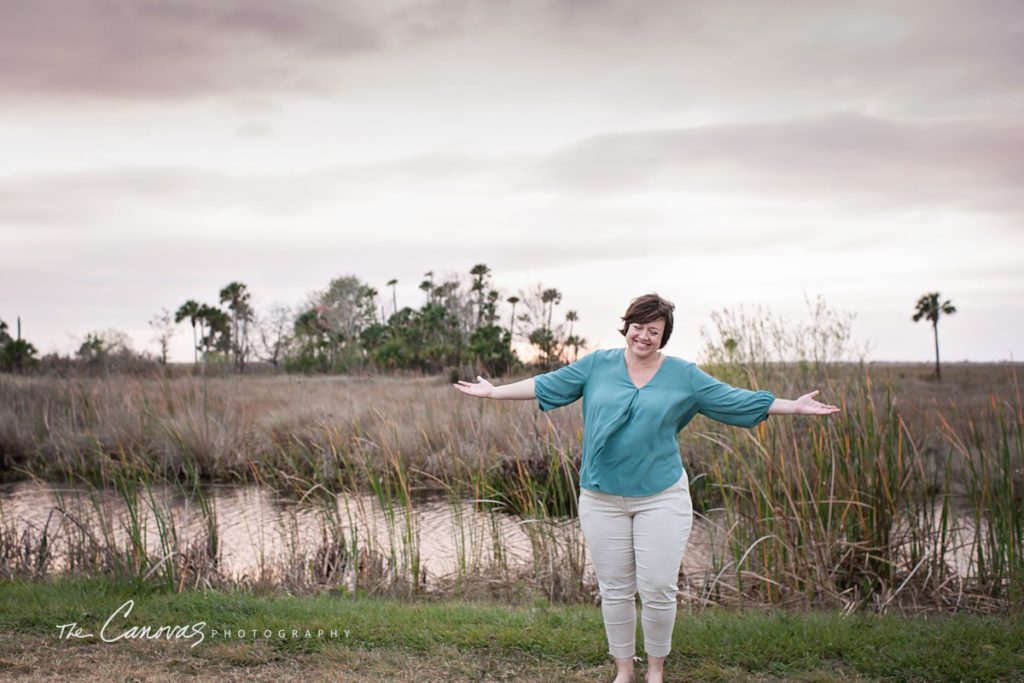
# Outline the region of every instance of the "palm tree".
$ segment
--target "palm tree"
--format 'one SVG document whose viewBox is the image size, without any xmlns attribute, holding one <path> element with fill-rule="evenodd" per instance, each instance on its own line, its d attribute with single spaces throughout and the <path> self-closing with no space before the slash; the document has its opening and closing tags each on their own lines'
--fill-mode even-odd
<svg viewBox="0 0 1024 683">
<path fill-rule="evenodd" d="M 520 298 L 516 296 L 512 296 L 507 299 L 507 303 L 511 304 L 512 308 L 512 313 L 511 313 L 509 329 L 510 339 L 514 334 L 515 308 L 520 301 Z"/>
<path fill-rule="evenodd" d="M 429 304 L 433 303 L 434 283 L 434 271 L 427 271 L 424 275 L 427 279 L 421 282 L 419 288 L 425 292 L 427 297 L 426 303 Z"/>
<path fill-rule="evenodd" d="M 241 373 L 244 369 L 245 356 L 247 349 L 242 348 L 247 336 L 244 332 L 240 334 L 240 327 L 246 323 L 251 316 L 251 309 L 248 303 L 251 297 L 245 284 L 235 281 L 224 287 L 220 292 L 220 303 L 227 303 L 231 312 L 232 334 L 232 352 L 236 367 Z"/>
<path fill-rule="evenodd" d="M 184 319 L 188 318 L 191 324 L 193 330 L 194 344 L 194 364 L 198 367 L 198 351 L 199 347 L 196 328 L 201 308 L 200 304 L 194 300 L 190 299 L 180 306 L 175 315 L 175 323 L 181 323 Z"/>
<path fill-rule="evenodd" d="M 937 291 L 921 296 L 916 305 L 916 311 L 912 319 L 917 322 L 924 318 L 932 322 L 933 328 L 936 358 L 935 363 L 936 378 L 941 380 L 937 327 L 941 314 L 951 315 L 955 313 L 956 309 L 948 299 L 940 304 L 940 295 Z"/>
<path fill-rule="evenodd" d="M 218 308 L 204 304 L 199 307 L 197 317 L 202 335 L 200 343 L 203 349 L 203 356 L 202 373 L 205 375 L 210 350 L 229 351 L 233 342 L 231 338 L 231 319 L 225 312 Z"/>
<path fill-rule="evenodd" d="M 490 270 L 486 264 L 477 264 L 471 269 L 470 273 L 473 277 L 471 290 L 477 294 L 477 309 L 476 322 L 477 328 L 481 326 L 483 317 L 484 301 L 484 289 L 486 288 L 487 280 Z"/>
<path fill-rule="evenodd" d="M 566 320 L 570 326 L 568 336 L 565 345 L 574 347 L 574 362 L 578 356 L 578 350 L 581 340 L 577 339 L 573 334 L 574 323 L 578 320 L 578 315 L 575 310 L 571 310 L 566 313 Z"/>
<path fill-rule="evenodd" d="M 571 336 L 573 333 L 574 322 L 578 321 L 578 314 L 575 310 L 571 310 L 566 312 L 566 321 L 570 323 L 569 335 Z"/>
<path fill-rule="evenodd" d="M 551 330 L 552 328 L 552 318 L 554 306 L 560 303 L 562 294 L 557 289 L 551 288 L 543 291 L 542 296 L 542 302 L 548 305 L 547 325 L 546 329 Z"/>
<path fill-rule="evenodd" d="M 387 282 L 387 286 L 392 287 L 393 301 L 393 315 L 397 313 L 397 308 L 396 287 L 398 280 L 393 278 Z"/>
<path fill-rule="evenodd" d="M 573 361 L 578 360 L 578 349 L 586 344 L 586 340 L 575 335 L 569 335 L 565 341 L 565 346 L 573 348 Z"/>
</svg>

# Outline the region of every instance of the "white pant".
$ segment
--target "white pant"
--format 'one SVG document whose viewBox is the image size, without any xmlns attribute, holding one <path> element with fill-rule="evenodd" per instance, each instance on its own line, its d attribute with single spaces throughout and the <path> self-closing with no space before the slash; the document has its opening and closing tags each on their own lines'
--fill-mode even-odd
<svg viewBox="0 0 1024 683">
<path fill-rule="evenodd" d="M 684 550 L 692 527 L 693 513 L 686 471 L 679 480 L 667 489 L 651 496 L 635 497 L 617 496 L 581 488 L 579 503 L 579 518 L 598 580 L 602 603 L 602 610 L 611 656 L 618 658 L 632 658 L 635 653 L 636 616 L 635 595 L 639 589 L 642 605 L 642 624 L 645 651 L 648 656 L 663 657 L 669 653 L 676 614 L 678 575 Z"/>
</svg>

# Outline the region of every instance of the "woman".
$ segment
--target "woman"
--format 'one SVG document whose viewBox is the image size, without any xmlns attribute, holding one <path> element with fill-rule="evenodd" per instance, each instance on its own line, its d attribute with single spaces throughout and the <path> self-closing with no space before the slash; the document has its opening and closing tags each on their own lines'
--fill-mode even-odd
<svg viewBox="0 0 1024 683">
<path fill-rule="evenodd" d="M 635 595 L 638 589 L 642 600 L 641 620 L 648 663 L 647 681 L 662 682 L 664 661 L 670 649 L 675 618 L 678 573 L 693 519 L 687 474 L 683 469 L 676 434 L 698 413 L 732 426 L 753 427 L 773 414 L 829 415 L 840 409 L 814 400 L 817 390 L 794 400 L 777 399 L 771 392 L 734 388 L 706 374 L 693 363 L 661 353 L 672 333 L 674 304 L 653 293 L 633 300 L 623 317 L 626 348 L 596 351 L 558 370 L 497 388 L 480 376 L 475 384 L 461 380 L 454 388 L 473 397 L 500 399 L 537 399 L 542 410 L 550 410 L 583 398 L 584 437 L 580 480 L 579 519 L 598 580 L 609 651 L 616 663 L 616 683 L 632 681 L 635 646 Z"/>
</svg>

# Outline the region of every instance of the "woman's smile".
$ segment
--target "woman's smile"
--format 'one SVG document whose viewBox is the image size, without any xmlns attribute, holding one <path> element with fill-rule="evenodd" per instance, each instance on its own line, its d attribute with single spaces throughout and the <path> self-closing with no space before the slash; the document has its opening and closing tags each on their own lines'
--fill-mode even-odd
<svg viewBox="0 0 1024 683">
<path fill-rule="evenodd" d="M 632 323 L 629 327 L 627 333 L 627 345 L 635 356 L 643 358 L 647 357 L 657 352 L 660 348 L 660 341 L 665 325 L 664 320 L 659 319 L 648 323 Z"/>
</svg>

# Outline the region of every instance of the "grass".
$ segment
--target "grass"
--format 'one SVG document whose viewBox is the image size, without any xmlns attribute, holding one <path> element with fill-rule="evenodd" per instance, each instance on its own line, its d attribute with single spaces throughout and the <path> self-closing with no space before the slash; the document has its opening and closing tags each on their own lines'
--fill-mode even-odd
<svg viewBox="0 0 1024 683">
<path fill-rule="evenodd" d="M 0 452 L 10 473 L 65 481 L 119 493 L 125 513 L 120 520 L 96 502 L 99 531 L 64 514 L 57 530 L 26 535 L 0 510 L 0 577 L 53 575 L 53 546 L 70 538 L 77 575 L 145 577 L 179 591 L 188 586 L 219 586 L 216 510 L 205 504 L 201 484 L 215 480 L 260 484 L 300 505 L 318 507 L 323 543 L 284 571 L 262 573 L 256 583 L 291 592 L 311 592 L 346 581 L 356 588 L 414 599 L 425 590 L 417 504 L 427 494 L 443 496 L 454 509 L 469 499 L 491 509 L 492 534 L 453 533 L 459 557 L 457 574 L 445 582 L 449 596 L 489 594 L 479 586 L 512 586 L 525 579 L 531 594 L 566 603 L 585 602 L 594 595 L 581 543 L 556 531 L 573 520 L 582 425 L 578 406 L 541 415 L 530 402 L 483 402 L 460 396 L 441 378 L 253 377 L 194 379 L 0 377 Z M 696 604 L 860 610 L 1010 612 L 1024 609 L 1024 413 L 1018 376 L 1010 365 L 948 365 L 942 385 L 929 379 L 927 366 L 790 365 L 756 364 L 710 368 L 713 374 L 734 383 L 791 397 L 816 386 L 844 412 L 827 420 L 776 416 L 751 431 L 729 428 L 699 417 L 681 434 L 680 445 L 698 513 L 714 529 L 708 572 L 691 586 Z M 196 504 L 205 522 L 205 536 L 186 540 L 156 491 L 172 487 Z M 526 567 L 511 567 L 498 528 L 505 512 L 520 515 L 531 548 Z M 352 532 L 351 520 L 369 520 L 366 509 L 338 508 L 351 494 L 369 494 L 384 513 L 385 541 Z M 147 543 L 142 520 L 158 527 L 158 544 Z"/>
<path fill-rule="evenodd" d="M 601 680 L 611 672 L 598 608 L 555 606 L 542 600 L 522 609 L 488 603 L 409 601 L 331 594 L 301 597 L 229 591 L 171 591 L 145 583 L 76 579 L 38 582 L 0 581 L 0 676 L 24 678 L 143 679 L 194 677 L 234 680 Z M 963 615 L 916 617 L 708 609 L 680 611 L 668 663 L 669 681 L 799 680 L 804 681 L 961 681 L 1024 680 L 1024 618 Z M 90 639 L 69 642 L 58 640 L 56 625 L 76 621 L 93 632 L 127 599 L 135 599 L 133 614 L 113 632 L 120 633 L 131 626 L 208 623 L 208 630 L 338 630 L 338 638 L 208 638 L 194 649 L 185 641 L 123 640 L 112 644 Z"/>
</svg>

